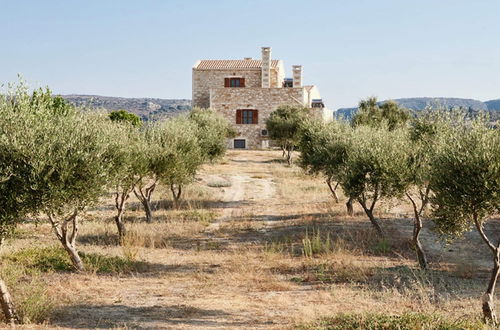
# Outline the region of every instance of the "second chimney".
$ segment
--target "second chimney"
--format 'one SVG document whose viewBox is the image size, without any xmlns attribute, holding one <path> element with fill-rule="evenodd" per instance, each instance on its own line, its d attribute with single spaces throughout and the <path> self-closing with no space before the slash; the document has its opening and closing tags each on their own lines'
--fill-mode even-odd
<svg viewBox="0 0 500 330">
<path fill-rule="evenodd" d="M 271 48 L 269 47 L 262 47 L 262 67 L 261 65 L 262 73 L 262 88 L 270 88 L 270 77 L 271 57 Z"/>
<path fill-rule="evenodd" d="M 298 88 L 302 87 L 302 66 L 300 65 L 294 65 L 292 66 L 293 76 L 293 86 L 294 88 Z"/>
</svg>

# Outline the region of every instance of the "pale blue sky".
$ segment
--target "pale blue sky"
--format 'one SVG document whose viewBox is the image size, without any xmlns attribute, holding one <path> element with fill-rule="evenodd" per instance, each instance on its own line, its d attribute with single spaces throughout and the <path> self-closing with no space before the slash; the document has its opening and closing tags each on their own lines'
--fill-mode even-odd
<svg viewBox="0 0 500 330">
<path fill-rule="evenodd" d="M 272 46 L 274 58 L 284 59 L 288 74 L 292 64 L 303 64 L 305 84 L 317 84 L 329 108 L 353 106 L 362 98 L 373 95 L 381 99 L 423 96 L 463 97 L 484 100 L 500 98 L 500 0 L 436 0 L 308 1 L 236 0 L 164 1 L 56 0 L 0 0 L 0 82 L 15 81 L 18 72 L 32 85 L 48 85 L 57 93 L 71 93 L 134 97 L 191 98 L 191 67 L 197 59 L 227 59 L 249 57 L 260 58 L 260 46 Z"/>
</svg>

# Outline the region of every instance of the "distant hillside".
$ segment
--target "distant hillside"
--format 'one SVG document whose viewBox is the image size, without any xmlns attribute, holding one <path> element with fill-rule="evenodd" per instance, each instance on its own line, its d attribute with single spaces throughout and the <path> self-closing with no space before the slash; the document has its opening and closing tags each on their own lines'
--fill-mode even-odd
<svg viewBox="0 0 500 330">
<path fill-rule="evenodd" d="M 495 99 L 497 100 L 492 100 L 484 102 L 487 106 L 488 108 L 488 110 L 495 111 L 500 111 L 500 99 Z"/>
<path fill-rule="evenodd" d="M 495 100 L 483 102 L 478 100 L 471 99 L 451 98 L 437 97 L 439 98 L 423 97 L 417 98 L 407 98 L 395 99 L 394 101 L 403 107 L 415 111 L 420 111 L 426 108 L 455 108 L 460 107 L 466 109 L 470 109 L 474 111 L 487 111 L 494 112 L 491 117 L 497 117 L 499 114 L 495 112 L 500 111 L 500 100 Z M 336 111 L 335 116 L 347 118 L 351 118 L 357 110 L 357 106 L 352 108 L 341 108 Z M 383 103 L 387 101 L 382 101 L 378 103 Z"/>
<path fill-rule="evenodd" d="M 135 98 L 113 97 L 93 95 L 60 95 L 69 102 L 77 106 L 86 106 L 92 108 L 102 108 L 110 111 L 123 109 L 136 114 L 146 121 L 157 120 L 170 117 L 189 110 L 191 107 L 191 100 L 187 99 L 169 99 L 147 98 Z"/>
</svg>

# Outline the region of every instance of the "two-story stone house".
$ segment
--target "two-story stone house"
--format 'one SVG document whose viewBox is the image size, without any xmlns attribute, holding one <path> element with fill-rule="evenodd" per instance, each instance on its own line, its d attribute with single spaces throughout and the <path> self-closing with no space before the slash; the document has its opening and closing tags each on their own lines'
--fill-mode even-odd
<svg viewBox="0 0 500 330">
<path fill-rule="evenodd" d="M 234 126 L 239 135 L 229 141 L 229 147 L 234 148 L 266 148 L 270 145 L 265 123 L 271 112 L 281 105 L 298 105 L 309 108 L 311 116 L 328 120 L 332 118 L 332 113 L 324 107 L 318 89 L 314 86 L 302 86 L 302 68 L 299 64 L 292 67 L 293 79 L 285 78 L 284 66 L 282 60 L 271 59 L 271 48 L 262 46 L 262 58 L 258 60 L 247 58 L 240 60 L 198 60 L 193 67 L 192 80 L 192 107 L 210 108 L 223 114 Z"/>
</svg>

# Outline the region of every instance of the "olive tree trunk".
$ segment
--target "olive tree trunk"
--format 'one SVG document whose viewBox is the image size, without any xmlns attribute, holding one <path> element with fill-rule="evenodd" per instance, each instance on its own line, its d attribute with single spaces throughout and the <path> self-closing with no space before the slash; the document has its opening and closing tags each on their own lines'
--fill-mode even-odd
<svg viewBox="0 0 500 330">
<path fill-rule="evenodd" d="M 12 325 L 18 323 L 19 323 L 19 317 L 18 317 L 10 294 L 8 290 L 7 286 L 4 281 L 0 277 L 0 303 L 3 313 L 5 317 L 6 321 Z"/>
<path fill-rule="evenodd" d="M 171 184 L 170 187 L 172 193 L 173 199 L 173 206 L 175 209 L 179 209 L 180 205 L 181 204 L 179 204 L 182 192 L 182 185 L 179 185 Z"/>
<path fill-rule="evenodd" d="M 358 197 L 358 201 L 362 207 L 369 219 L 374 228 L 381 237 L 385 236 L 380 225 L 379 220 L 374 217 L 373 212 L 376 202 L 377 202 L 378 196 L 377 192 L 375 192 L 370 207 L 367 206 L 366 196 L 363 193 L 359 199 Z"/>
<path fill-rule="evenodd" d="M 414 248 L 415 248 L 420 268 L 424 270 L 428 268 L 428 263 L 427 259 L 426 254 L 420 241 L 420 233 L 423 227 L 423 225 L 421 217 L 422 213 L 426 206 L 428 201 L 429 188 L 427 188 L 425 195 L 421 193 L 421 204 L 419 209 L 414 198 L 407 192 L 406 195 L 410 201 L 411 201 L 414 213 L 413 239 Z"/>
<path fill-rule="evenodd" d="M 130 196 L 131 188 L 125 188 L 120 192 L 116 192 L 115 197 L 115 207 L 117 211 L 115 218 L 115 222 L 117 226 L 118 232 L 119 241 L 120 245 L 121 245 L 126 234 L 126 229 L 125 225 L 123 221 L 123 217 L 125 210 L 126 203 Z"/>
<path fill-rule="evenodd" d="M 326 181 L 327 184 L 330 190 L 335 201 L 335 203 L 338 203 L 339 201 L 338 194 L 337 196 L 336 189 L 338 188 L 339 184 L 339 182 L 336 183 L 334 187 L 332 184 L 332 177 L 328 177 Z"/>
<path fill-rule="evenodd" d="M 136 196 L 143 206 L 145 212 L 146 222 L 151 223 L 153 220 L 151 201 L 152 195 L 157 185 L 158 181 L 159 180 L 154 180 L 147 185 L 143 187 L 135 187 L 133 191 L 134 191 L 135 196 Z"/>
<path fill-rule="evenodd" d="M 292 160 L 293 156 L 294 147 L 293 145 L 289 145 L 286 149 L 287 149 L 286 160 L 287 160 L 287 164 L 290 165 L 292 164 L 293 158 Z"/>
<path fill-rule="evenodd" d="M 59 240 L 70 257 L 72 263 L 75 269 L 79 272 L 84 271 L 85 269 L 84 265 L 77 251 L 76 246 L 76 239 L 78 231 L 78 222 L 77 215 L 78 213 L 76 209 L 71 216 L 60 220 L 57 220 L 55 216 L 52 212 L 48 212 L 49 220 L 56 235 Z"/>
<path fill-rule="evenodd" d="M 498 320 L 495 312 L 494 299 L 494 293 L 497 281 L 499 276 L 500 270 L 500 238 L 495 246 L 490 240 L 485 233 L 481 223 L 478 218 L 477 213 L 474 216 L 474 221 L 477 229 L 484 242 L 486 243 L 492 252 L 493 256 L 493 266 L 489 283 L 487 289 L 482 298 L 482 304 L 483 316 L 485 321 L 494 325 L 498 325 Z"/>
<path fill-rule="evenodd" d="M 353 203 L 353 199 L 351 198 L 350 197 L 346 203 L 347 214 L 350 216 L 353 216 L 354 214 Z"/>
</svg>

